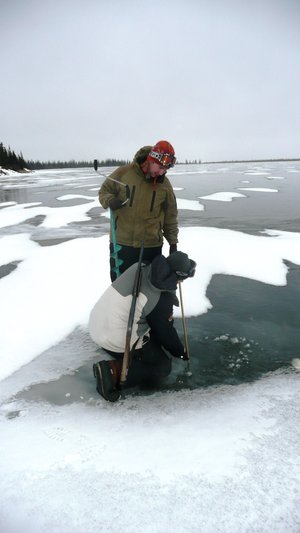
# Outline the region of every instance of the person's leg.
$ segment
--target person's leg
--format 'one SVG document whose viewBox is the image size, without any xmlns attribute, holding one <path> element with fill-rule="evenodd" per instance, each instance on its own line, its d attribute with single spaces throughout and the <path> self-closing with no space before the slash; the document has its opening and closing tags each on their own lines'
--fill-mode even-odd
<svg viewBox="0 0 300 533">
<path fill-rule="evenodd" d="M 139 253 L 140 249 L 121 245 L 120 244 L 121 248 L 118 252 L 118 260 L 123 262 L 119 265 L 119 269 L 120 275 L 128 269 L 128 268 L 139 260 Z M 114 252 L 113 243 L 110 243 L 110 276 L 112 281 L 113 282 L 117 277 L 115 270 L 116 267 L 115 260 L 111 255 Z"/>
<path fill-rule="evenodd" d="M 139 260 L 140 248 L 135 248 L 128 246 L 121 245 L 120 244 L 121 248 L 118 252 L 118 260 L 122 261 L 122 263 L 119 267 L 120 275 L 128 269 L 128 268 Z M 161 246 L 158 247 L 144 248 L 143 255 L 143 261 L 147 261 L 151 263 L 156 256 L 161 254 L 162 248 Z M 115 270 L 116 266 L 115 263 L 115 259 L 111 255 L 114 252 L 113 243 L 110 243 L 110 274 L 112 283 L 117 277 Z"/>
<path fill-rule="evenodd" d="M 149 340 L 147 340 L 141 349 L 135 350 L 128 372 L 126 382 L 123 388 L 130 388 L 138 385 L 152 387 L 158 386 L 164 378 L 168 376 L 171 371 L 171 360 L 161 347 L 150 335 Z M 114 402 L 120 398 L 120 378 L 122 369 L 123 353 L 116 353 L 109 350 L 104 350 L 115 358 L 114 360 L 106 361 L 100 361 L 93 365 L 94 375 L 97 381 L 97 390 L 106 400 Z"/>
<path fill-rule="evenodd" d="M 157 246 L 159 247 L 144 248 L 143 255 L 143 260 L 149 262 L 150 264 L 157 255 L 161 255 L 162 251 L 162 246 Z"/>
<path fill-rule="evenodd" d="M 155 386 L 159 385 L 162 380 L 170 374 L 172 365 L 170 357 L 165 352 L 155 341 L 154 339 L 150 337 L 149 341 L 145 343 L 141 349 L 135 351 L 133 359 L 129 368 L 126 384 L 126 386 L 131 387 L 137 385 L 146 385 Z"/>
</svg>

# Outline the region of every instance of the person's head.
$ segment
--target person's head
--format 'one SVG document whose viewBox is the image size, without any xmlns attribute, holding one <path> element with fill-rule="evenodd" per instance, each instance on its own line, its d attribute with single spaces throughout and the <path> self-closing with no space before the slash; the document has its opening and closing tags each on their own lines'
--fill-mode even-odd
<svg viewBox="0 0 300 533">
<path fill-rule="evenodd" d="M 171 271 L 175 273 L 178 281 L 182 281 L 190 277 L 194 276 L 196 268 L 196 262 L 189 258 L 186 253 L 180 251 L 176 251 L 167 257 L 166 259 L 170 267 Z"/>
<path fill-rule="evenodd" d="M 153 146 L 148 155 L 146 160 L 148 168 L 148 172 L 152 178 L 157 178 L 164 175 L 169 168 L 173 167 L 176 161 L 175 152 L 173 146 L 167 141 L 163 140 L 158 142 Z"/>
</svg>

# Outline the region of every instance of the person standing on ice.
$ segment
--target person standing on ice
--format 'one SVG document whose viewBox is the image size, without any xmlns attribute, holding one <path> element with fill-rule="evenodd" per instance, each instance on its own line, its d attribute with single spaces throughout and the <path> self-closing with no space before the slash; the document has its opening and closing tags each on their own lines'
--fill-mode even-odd
<svg viewBox="0 0 300 533">
<path fill-rule="evenodd" d="M 188 356 L 175 328 L 173 318 L 173 305 L 179 305 L 176 295 L 177 283 L 195 275 L 196 263 L 183 252 L 177 251 L 166 257 L 160 254 L 156 256 L 150 264 L 142 264 L 140 288 L 136 303 L 130 344 L 131 362 L 127 375 L 125 386 L 130 387 L 138 385 L 151 386 L 156 386 L 171 372 L 171 359 L 166 351 L 173 356 L 188 361 Z M 138 262 L 130 267 L 113 282 L 100 298 L 90 313 L 89 324 L 89 330 L 92 340 L 101 347 L 115 359 L 109 361 L 103 360 L 93 365 L 94 375 L 97 381 L 96 390 L 107 400 L 113 402 L 118 400 L 120 396 L 120 381 L 128 323 L 128 316 L 132 298 L 132 293 Z"/>
<path fill-rule="evenodd" d="M 110 208 L 114 213 L 113 221 L 114 225 L 110 236 L 110 274 L 112 282 L 117 278 L 116 269 L 121 273 L 138 261 L 142 241 L 144 248 L 143 259 L 150 262 L 162 252 L 163 238 L 167 240 L 170 246 L 169 253 L 177 251 L 178 233 L 178 216 L 176 200 L 171 183 L 166 176 L 167 170 L 175 165 L 176 160 L 173 146 L 167 141 L 163 140 L 158 142 L 153 146 L 144 146 L 136 153 L 132 163 L 118 168 L 105 180 L 99 191 L 99 201 L 104 209 Z M 115 244 L 112 234 L 113 230 L 115 234 Z M 114 245 L 118 251 L 116 255 Z"/>
</svg>

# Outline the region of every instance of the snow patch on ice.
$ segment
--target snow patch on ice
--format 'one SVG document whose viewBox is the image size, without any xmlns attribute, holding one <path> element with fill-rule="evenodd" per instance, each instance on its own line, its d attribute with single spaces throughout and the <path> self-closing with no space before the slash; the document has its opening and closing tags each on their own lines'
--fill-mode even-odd
<svg viewBox="0 0 300 533">
<path fill-rule="evenodd" d="M 231 202 L 233 198 L 240 198 L 244 197 L 245 198 L 246 196 L 242 194 L 234 192 L 219 192 L 208 195 L 198 197 L 201 199 L 226 202 Z"/>
</svg>

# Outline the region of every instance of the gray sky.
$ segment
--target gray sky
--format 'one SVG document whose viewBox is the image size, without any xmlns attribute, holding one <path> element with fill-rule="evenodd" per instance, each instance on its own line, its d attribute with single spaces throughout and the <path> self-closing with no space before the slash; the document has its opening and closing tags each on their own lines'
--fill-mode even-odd
<svg viewBox="0 0 300 533">
<path fill-rule="evenodd" d="M 276 157 L 300 157 L 300 0 L 130 0 L 0 0 L 1 40 L 0 50 L 1 72 L 0 140 L 29 159 L 51 160 L 86 159 L 114 157 L 130 159 L 140 146 L 166 138 L 173 144 L 179 160 L 192 159 L 209 160 Z"/>
</svg>

